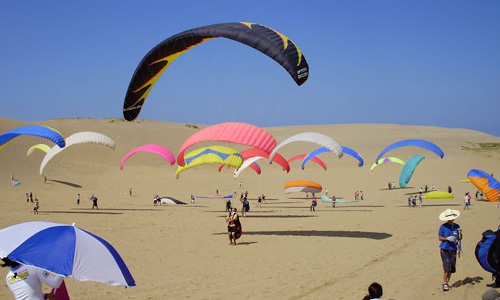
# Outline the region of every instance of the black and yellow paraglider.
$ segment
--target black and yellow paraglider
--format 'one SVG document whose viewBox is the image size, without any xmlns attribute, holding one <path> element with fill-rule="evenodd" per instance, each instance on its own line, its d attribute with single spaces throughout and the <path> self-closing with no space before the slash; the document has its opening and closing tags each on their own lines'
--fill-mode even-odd
<svg viewBox="0 0 500 300">
<path fill-rule="evenodd" d="M 243 22 L 215 24 L 191 29 L 172 36 L 162 42 L 149 51 L 142 60 L 135 71 L 128 88 L 124 103 L 123 112 L 124 118 L 129 121 L 136 119 L 152 87 L 164 71 L 174 60 L 187 51 L 208 40 L 220 37 L 227 38 L 247 45 L 269 56 L 285 68 L 299 86 L 307 81 L 309 73 L 308 63 L 300 50 L 292 41 L 282 34 L 270 28 L 256 24 Z"/>
</svg>

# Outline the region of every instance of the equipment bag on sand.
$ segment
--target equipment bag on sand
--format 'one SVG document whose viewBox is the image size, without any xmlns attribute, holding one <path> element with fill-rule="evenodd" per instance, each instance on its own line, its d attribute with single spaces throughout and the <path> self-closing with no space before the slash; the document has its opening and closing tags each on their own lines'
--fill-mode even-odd
<svg viewBox="0 0 500 300">
<path fill-rule="evenodd" d="M 500 287 L 500 276 L 498 276 L 498 272 L 500 268 L 500 229 L 495 232 L 488 230 L 483 232 L 481 241 L 478 242 L 475 251 L 475 256 L 479 263 L 486 271 L 490 272 L 495 279 L 495 283 Z"/>
</svg>

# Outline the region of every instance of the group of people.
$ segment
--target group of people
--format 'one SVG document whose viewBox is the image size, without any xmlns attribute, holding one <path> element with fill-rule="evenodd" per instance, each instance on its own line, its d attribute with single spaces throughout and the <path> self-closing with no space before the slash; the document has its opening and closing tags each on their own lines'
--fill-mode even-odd
<svg viewBox="0 0 500 300">
<path fill-rule="evenodd" d="M 33 199 L 33 194 L 32 192 L 28 193 L 30 194 L 26 193 L 26 202 L 29 203 L 29 202 L 33 203 L 33 212 L 34 214 L 38 214 L 39 205 L 39 201 L 37 197 L 35 196 Z"/>
<path fill-rule="evenodd" d="M 417 195 L 409 195 L 407 200 L 408 202 L 408 207 L 416 207 L 417 205 L 417 199 L 418 201 L 418 207 L 421 207 L 422 205 L 422 194 L 420 193 Z"/>
<path fill-rule="evenodd" d="M 364 196 L 362 191 L 356 191 L 354 194 L 354 200 L 364 200 Z"/>
</svg>

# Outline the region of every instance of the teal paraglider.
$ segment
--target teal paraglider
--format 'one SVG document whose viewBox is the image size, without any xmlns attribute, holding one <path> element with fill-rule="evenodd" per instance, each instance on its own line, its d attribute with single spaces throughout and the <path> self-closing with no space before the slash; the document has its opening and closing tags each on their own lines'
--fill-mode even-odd
<svg viewBox="0 0 500 300">
<path fill-rule="evenodd" d="M 32 126 L 27 126 L 16 128 L 0 135 L 0 150 L 9 142 L 13 139 L 21 135 L 29 135 L 41 137 L 50 140 L 56 144 L 61 148 L 65 147 L 65 141 L 62 135 L 56 130 L 52 128 L 44 126 L 36 125 L 30 125 Z"/>
<path fill-rule="evenodd" d="M 405 164 L 401 172 L 399 180 L 399 184 L 401 188 L 406 188 L 406 187 L 412 176 L 416 167 L 425 157 L 421 155 L 416 155 L 412 157 L 405 163 Z"/>
</svg>

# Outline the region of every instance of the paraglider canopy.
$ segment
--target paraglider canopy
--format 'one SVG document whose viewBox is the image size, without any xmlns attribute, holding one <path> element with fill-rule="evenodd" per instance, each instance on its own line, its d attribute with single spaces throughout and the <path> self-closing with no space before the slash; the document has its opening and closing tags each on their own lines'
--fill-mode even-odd
<svg viewBox="0 0 500 300">
<path fill-rule="evenodd" d="M 316 182 L 304 180 L 295 180 L 289 182 L 285 184 L 284 189 L 284 193 L 286 194 L 296 192 L 305 192 L 318 193 L 322 191 L 322 186 Z"/>
<path fill-rule="evenodd" d="M 487 173 L 481 170 L 475 169 L 471 169 L 467 175 L 470 180 L 479 190 L 483 192 L 489 202 L 496 202 L 500 201 L 500 184 L 494 177 Z"/>
</svg>

